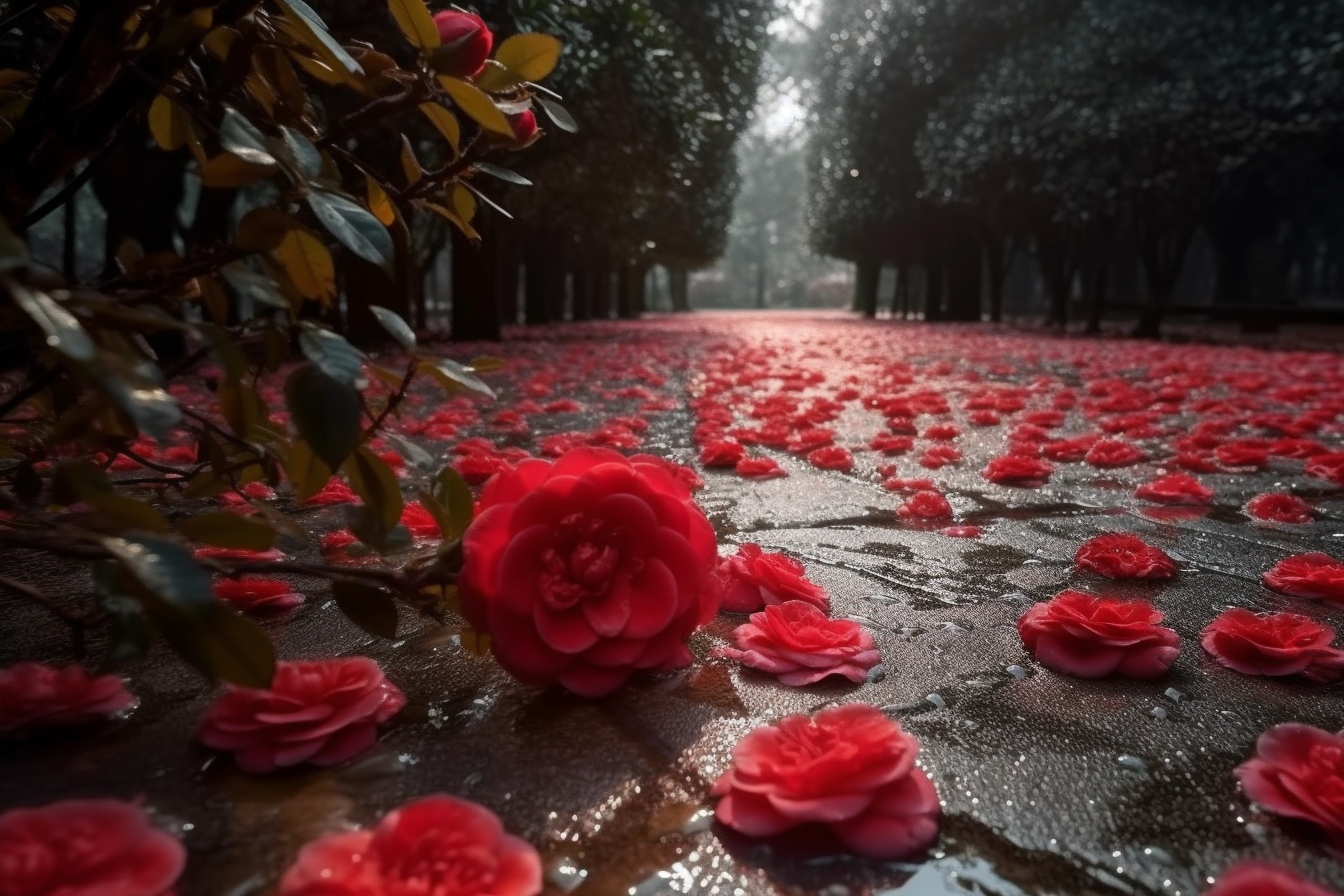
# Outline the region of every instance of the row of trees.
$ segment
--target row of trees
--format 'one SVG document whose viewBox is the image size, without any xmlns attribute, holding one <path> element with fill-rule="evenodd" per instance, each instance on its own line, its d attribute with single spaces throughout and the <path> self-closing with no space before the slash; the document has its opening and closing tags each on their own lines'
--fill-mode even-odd
<svg viewBox="0 0 1344 896">
<path fill-rule="evenodd" d="M 1155 334 L 1190 266 L 1192 244 L 1207 245 L 1215 269 L 1209 296 L 1218 306 L 1253 306 L 1344 293 L 1344 5 L 1327 0 L 1269 4 L 1244 0 L 1017 0 L 988 7 L 965 0 L 837 0 L 826 7 L 813 41 L 819 93 L 815 94 L 809 217 L 818 250 L 857 262 L 856 304 L 873 313 L 879 272 L 885 263 L 898 269 L 897 312 L 921 309 L 927 318 L 977 319 L 1002 314 L 1005 283 L 1036 281 L 1047 299 L 1048 321 L 1063 325 L 1081 294 L 1090 326 L 1097 327 L 1106 305 L 1139 305 L 1138 333 Z M 1016 258 L 1034 277 L 1009 277 Z"/>
</svg>

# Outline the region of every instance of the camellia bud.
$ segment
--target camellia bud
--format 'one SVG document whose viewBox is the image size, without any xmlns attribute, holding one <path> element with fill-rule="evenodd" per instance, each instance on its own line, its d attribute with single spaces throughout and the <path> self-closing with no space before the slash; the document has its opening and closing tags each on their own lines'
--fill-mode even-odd
<svg viewBox="0 0 1344 896">
<path fill-rule="evenodd" d="M 535 114 L 530 109 L 508 117 L 515 136 L 514 148 L 522 148 L 534 142 L 538 136 L 538 124 Z"/>
<path fill-rule="evenodd" d="M 434 54 L 433 63 L 436 70 L 444 74 L 460 77 L 472 77 L 481 71 L 493 48 L 493 35 L 479 15 L 452 10 L 446 10 L 435 14 L 434 19 L 442 45 Z"/>
</svg>

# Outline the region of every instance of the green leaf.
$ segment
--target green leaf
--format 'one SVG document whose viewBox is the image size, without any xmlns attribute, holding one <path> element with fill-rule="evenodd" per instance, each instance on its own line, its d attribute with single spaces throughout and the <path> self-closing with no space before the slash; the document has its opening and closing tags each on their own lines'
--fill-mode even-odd
<svg viewBox="0 0 1344 896">
<path fill-rule="evenodd" d="M 371 212 L 344 196 L 321 190 L 315 190 L 307 195 L 307 202 L 317 218 L 339 243 L 360 258 L 388 270 L 392 268 L 394 252 L 393 242 L 386 228 Z"/>
<path fill-rule="evenodd" d="M 95 386 L 106 395 L 139 431 L 158 439 L 166 438 L 182 420 L 181 410 L 176 400 L 157 382 L 146 375 L 143 369 L 135 368 L 119 357 L 108 353 L 100 353 L 98 362 L 89 369 Z"/>
<path fill-rule="evenodd" d="M 28 247 L 8 225 L 4 220 L 0 218 L 0 275 L 8 274 L 28 267 L 30 262 Z"/>
<path fill-rule="evenodd" d="M 447 526 L 440 522 L 445 542 L 461 537 L 472 521 L 474 513 L 474 501 L 469 485 L 451 466 L 447 466 L 438 475 L 432 483 L 432 493 L 436 501 L 446 512 Z"/>
<path fill-rule="evenodd" d="M 303 321 L 299 338 L 300 347 L 306 357 L 326 375 L 342 383 L 353 385 L 361 373 L 364 359 L 362 354 L 343 337 L 310 321 Z"/>
<path fill-rule="evenodd" d="M 113 668 L 146 655 L 153 641 L 154 631 L 140 605 L 134 600 L 125 597 L 109 596 L 100 601 L 111 619 L 108 633 L 110 644 L 107 657 L 107 665 Z"/>
<path fill-rule="evenodd" d="M 190 540 L 217 547 L 264 551 L 274 547 L 277 536 L 275 529 L 267 523 L 254 518 L 228 512 L 204 514 L 188 518 L 180 524 L 181 533 Z"/>
<path fill-rule="evenodd" d="M 234 434 L 244 439 L 252 438 L 258 426 L 269 419 L 269 410 L 255 390 L 244 386 L 240 383 L 227 382 L 220 385 L 217 391 L 217 400 L 220 412 Z"/>
<path fill-rule="evenodd" d="M 321 174 L 324 166 L 322 154 L 315 144 L 301 133 L 290 127 L 283 127 L 282 131 L 285 147 L 299 174 L 308 181 L 316 180 Z"/>
<path fill-rule="evenodd" d="M 532 186 L 533 182 L 527 178 L 513 171 L 488 163 L 481 162 L 474 165 L 475 170 L 507 182 L 522 186 Z"/>
<path fill-rule="evenodd" d="M 249 300 L 253 303 L 284 310 L 289 310 L 290 306 L 289 302 L 280 292 L 275 282 L 270 278 L 256 273 L 243 262 L 233 262 L 219 269 L 240 300 Z"/>
<path fill-rule="evenodd" d="M 309 35 L 322 49 L 330 61 L 334 62 L 351 74 L 363 74 L 362 66 L 331 36 L 321 18 L 302 0 L 276 0 L 288 19 L 295 27 Z"/>
<path fill-rule="evenodd" d="M 495 54 L 495 60 L 526 81 L 538 81 L 547 77 L 554 69 L 560 57 L 563 47 L 560 41 L 550 35 L 535 33 L 513 35 L 502 43 Z"/>
<path fill-rule="evenodd" d="M 286 403 L 298 433 L 311 447 L 314 454 L 331 469 L 338 469 L 358 444 L 361 436 L 359 395 L 352 385 L 333 378 L 309 362 L 295 369 L 286 382 L 285 389 Z"/>
<path fill-rule="evenodd" d="M 332 472 L 330 467 L 315 455 L 310 445 L 301 438 L 292 444 L 286 456 L 284 465 L 286 473 L 294 489 L 296 501 L 304 502 L 323 488 L 331 480 Z"/>
<path fill-rule="evenodd" d="M 414 332 L 408 323 L 398 314 L 388 309 L 378 306 L 371 306 L 370 309 L 382 327 L 404 348 L 408 350 L 414 350 L 417 342 Z"/>
<path fill-rule="evenodd" d="M 565 108 L 556 102 L 536 96 L 535 100 L 547 115 L 561 130 L 571 133 L 577 133 L 579 129 L 577 122 Z"/>
<path fill-rule="evenodd" d="M 404 505 L 400 484 L 391 469 L 367 447 L 362 446 L 351 455 L 342 468 L 350 483 L 351 488 L 376 515 L 383 530 L 390 532 L 400 520 Z"/>
<path fill-rule="evenodd" d="M 46 344 L 76 362 L 87 363 L 94 359 L 96 352 L 94 343 L 76 318 L 72 314 L 44 292 L 29 289 L 21 284 L 7 279 L 5 285 L 16 303 L 38 326 L 46 335 Z"/>
<path fill-rule="evenodd" d="M 444 76 L 439 79 L 444 89 L 461 110 L 481 127 L 498 135 L 513 139 L 515 135 L 507 118 L 497 107 L 491 98 L 471 83 L 451 76 Z"/>
<path fill-rule="evenodd" d="M 100 518 L 120 529 L 129 529 L 160 533 L 168 531 L 167 523 L 161 514 L 148 504 L 119 492 L 107 474 L 100 469 L 84 462 L 73 462 L 59 465 L 53 474 L 52 497 L 55 502 L 67 506 L 81 501 L 97 512 Z"/>
<path fill-rule="evenodd" d="M 466 391 L 494 399 L 495 394 L 491 387 L 478 377 L 473 370 L 449 359 L 422 358 L 418 369 L 435 377 L 450 394 Z"/>
<path fill-rule="evenodd" d="M 396 637 L 398 622 L 398 611 L 390 592 L 370 585 L 349 581 L 337 581 L 332 584 L 332 592 L 337 606 L 345 616 L 366 632 L 378 638 L 391 639 Z"/>
<path fill-rule="evenodd" d="M 244 116 L 232 108 L 226 106 L 219 132 L 220 144 L 223 149 L 247 163 L 260 166 L 274 166 L 278 164 L 267 145 L 265 136 Z"/>
<path fill-rule="evenodd" d="M 411 44 L 418 49 L 429 51 L 440 46 L 441 40 L 432 16 L 422 0 L 389 0 L 389 7 L 396 22 Z"/>
</svg>

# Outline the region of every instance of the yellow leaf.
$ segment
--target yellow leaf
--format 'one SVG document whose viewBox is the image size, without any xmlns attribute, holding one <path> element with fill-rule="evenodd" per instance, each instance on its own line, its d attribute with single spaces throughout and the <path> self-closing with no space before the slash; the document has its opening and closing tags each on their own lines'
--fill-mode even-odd
<svg viewBox="0 0 1344 896">
<path fill-rule="evenodd" d="M 301 52 L 291 51 L 291 58 L 309 74 L 320 82 L 331 85 L 337 85 L 347 83 L 345 74 L 324 62 Z"/>
<path fill-rule="evenodd" d="M 165 151 L 174 151 L 186 145 L 191 137 L 191 128 L 190 121 L 184 111 L 165 95 L 160 94 L 151 105 L 148 117 L 150 130 L 157 145 Z"/>
<path fill-rule="evenodd" d="M 415 155 L 408 138 L 403 134 L 401 138 L 401 147 L 400 160 L 403 172 L 409 184 L 414 185 L 422 179 L 423 173 L 421 166 Z"/>
<path fill-rule="evenodd" d="M 276 168 L 272 165 L 263 165 L 245 161 L 230 153 L 224 152 L 210 159 L 200 168 L 199 175 L 204 186 L 211 188 L 235 188 L 252 184 L 270 175 Z"/>
<path fill-rule="evenodd" d="M 451 200 L 452 208 L 464 222 L 469 223 L 474 219 L 478 205 L 477 201 L 470 191 L 460 184 L 454 184 L 451 190 Z"/>
<path fill-rule="evenodd" d="M 279 98 L 273 88 L 255 68 L 244 80 L 244 85 L 253 98 L 262 106 L 268 116 L 274 116 L 275 107 Z"/>
<path fill-rule="evenodd" d="M 467 81 L 449 76 L 443 76 L 438 80 L 457 106 L 469 117 L 483 128 L 494 133 L 510 138 L 514 137 L 513 131 L 507 118 L 496 106 L 489 96 Z"/>
<path fill-rule="evenodd" d="M 439 47 L 441 43 L 437 28 L 429 11 L 422 0 L 388 0 L 393 17 L 411 44 L 419 49 L 428 51 Z"/>
<path fill-rule="evenodd" d="M 467 626 L 462 626 L 459 637 L 463 648 L 473 655 L 484 656 L 489 653 L 491 640 L 489 633 L 479 632 Z"/>
<path fill-rule="evenodd" d="M 435 212 L 448 220 L 456 227 L 469 239 L 475 242 L 479 242 L 481 238 L 478 232 L 459 216 L 457 212 L 440 204 L 426 202 L 425 205 Z"/>
<path fill-rule="evenodd" d="M 539 81 L 548 76 L 556 66 L 562 50 L 562 45 L 559 40 L 549 35 L 533 33 L 515 35 L 504 41 L 495 54 L 495 59 L 516 75 L 527 81 Z"/>
<path fill-rule="evenodd" d="M 268 251 L 277 249 L 281 244 L 288 233 L 298 226 L 296 220 L 276 207 L 259 207 L 248 212 L 240 222 L 234 242 L 237 247 L 249 251 Z"/>
<path fill-rule="evenodd" d="M 221 61 L 225 61 L 228 57 L 235 40 L 239 37 L 238 32 L 230 28 L 221 27 L 213 30 L 205 37 L 203 44 L 209 52 Z"/>
<path fill-rule="evenodd" d="M 461 127 L 455 116 L 447 109 L 442 106 L 432 103 L 426 103 L 419 106 L 421 111 L 448 141 L 455 155 L 459 154 Z"/>
<path fill-rule="evenodd" d="M 30 75 L 26 72 L 14 69 L 5 69 L 0 71 L 0 88 L 7 87 L 22 81 L 29 79 Z"/>
<path fill-rule="evenodd" d="M 395 209 L 383 187 L 373 178 L 366 175 L 368 204 L 372 213 L 385 226 L 389 227 L 395 222 L 396 214 Z"/>
<path fill-rule="evenodd" d="M 327 305 L 335 294 L 335 266 L 330 252 L 322 242 L 306 231 L 295 229 L 287 233 L 274 254 L 297 289 L 305 298 L 318 300 Z"/>
<path fill-rule="evenodd" d="M 525 79 L 511 71 L 496 60 L 487 60 L 486 66 L 481 71 L 473 77 L 473 83 L 484 92 L 491 93 L 497 93 L 519 84 Z"/>
</svg>

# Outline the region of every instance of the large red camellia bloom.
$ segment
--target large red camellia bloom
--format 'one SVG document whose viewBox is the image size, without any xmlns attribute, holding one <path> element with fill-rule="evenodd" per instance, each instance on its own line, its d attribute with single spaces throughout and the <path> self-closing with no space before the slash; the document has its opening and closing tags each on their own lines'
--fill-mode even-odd
<svg viewBox="0 0 1344 896">
<path fill-rule="evenodd" d="M 722 609 L 728 612 L 750 613 L 759 610 L 764 606 L 781 604 L 790 601 L 801 601 L 812 605 L 824 612 L 829 610 L 829 597 L 825 589 L 806 578 L 805 568 L 801 562 L 783 553 L 763 552 L 759 545 L 748 543 L 741 545 L 735 555 L 725 558 L 718 566 L 723 585 Z"/>
<path fill-rule="evenodd" d="M 582 696 L 603 696 L 622 686 L 636 671 L 679 669 L 692 661 L 685 640 L 716 613 L 720 589 L 714 570 L 717 559 L 714 531 L 685 486 L 652 459 L 628 458 L 608 449 L 579 447 L 552 463 L 529 459 L 489 480 L 480 497 L 481 512 L 463 538 L 464 567 L 458 581 L 461 608 L 473 627 L 490 635 L 492 651 L 502 666 L 525 683 L 543 686 L 557 683 Z"/>
<path fill-rule="evenodd" d="M 1076 552 L 1075 561 L 1079 568 L 1113 579 L 1167 579 L 1173 577 L 1177 570 L 1175 562 L 1162 550 L 1145 542 L 1137 536 L 1125 533 L 1109 533 L 1097 536 L 1081 545 Z"/>
<path fill-rule="evenodd" d="M 1302 675 L 1310 679 L 1323 682 L 1335 681 L 1344 673 L 1344 651 L 1331 647 L 1335 634 L 1334 630 L 1303 616 L 1290 613 L 1277 613 L 1260 616 L 1246 609 L 1234 608 L 1219 615 L 1202 632 L 1201 643 L 1221 664 L 1245 674 L 1269 676 Z"/>
<path fill-rule="evenodd" d="M 1216 885 L 1205 892 L 1203 896 L 1337 896 L 1331 892 L 1313 884 L 1293 871 L 1277 865 L 1255 861 L 1245 861 L 1231 868 L 1218 878 Z"/>
<path fill-rule="evenodd" d="M 885 861 L 916 855 L 934 842 L 938 832 L 939 803 L 937 793 L 926 775 L 914 765 L 919 743 L 879 710 L 866 704 L 848 704 L 819 712 L 816 716 L 794 715 L 751 731 L 734 749 L 731 767 L 716 781 L 712 792 L 722 797 L 716 808 L 717 821 L 750 837 L 771 837 L 810 823 L 828 827 L 845 847 L 861 857 Z"/>
<path fill-rule="evenodd" d="M 0 671 L 0 735 L 20 729 L 78 726 L 105 719 L 130 707 L 136 700 L 125 688 L 121 678 L 115 675 L 92 677 L 79 665 L 59 668 L 33 662 L 20 662 Z"/>
<path fill-rule="evenodd" d="M 434 20 L 441 42 L 447 50 L 438 61 L 440 73 L 462 77 L 470 77 L 480 72 L 488 58 L 493 46 L 493 35 L 479 15 L 453 10 L 445 10 L 435 14 Z"/>
<path fill-rule="evenodd" d="M 1025 646 L 1042 665 L 1059 672 L 1083 678 L 1099 678 L 1114 674 L 1135 678 L 1155 678 L 1165 674 L 1179 653 L 1177 632 L 1159 625 L 1163 615 L 1146 601 L 1127 601 L 1096 597 L 1077 591 L 1065 590 L 1048 602 L 1037 603 L 1019 619 L 1018 629 Z"/>
<path fill-rule="evenodd" d="M 249 773 L 265 773 L 305 763 L 325 767 L 338 765 L 370 749 L 377 741 L 377 726 L 391 719 L 406 703 L 403 693 L 385 678 L 376 661 L 363 657 L 279 663 L 269 690 L 231 686 L 205 714 L 197 739 L 206 747 L 232 752 L 239 767 Z"/>
<path fill-rule="evenodd" d="M 186 851 L 178 839 L 153 827 L 142 808 L 116 800 L 69 800 L 37 808 L 15 809 L 0 815 L 0 896 L 166 896 L 186 865 Z"/>
<path fill-rule="evenodd" d="M 1336 603 L 1344 603 L 1344 563 L 1321 552 L 1310 552 L 1285 558 L 1261 576 L 1266 585 L 1275 590 L 1293 596 Z"/>
<path fill-rule="evenodd" d="M 460 798 L 438 795 L 412 801 L 389 813 L 373 830 L 332 834 L 306 845 L 281 880 L 278 896 L 530 896 L 542 890 L 541 864 L 537 851 L 526 842 L 505 832 L 498 818 L 486 808 Z"/>
<path fill-rule="evenodd" d="M 1306 820 L 1319 826 L 1335 842 L 1344 842 L 1344 735 L 1335 734 L 1303 724 L 1280 724 L 1262 734 L 1257 743 L 1255 756 L 1237 768 L 1236 773 L 1247 796 L 1269 811 L 1279 815 Z"/>
<path fill-rule="evenodd" d="M 749 622 L 737 628 L 733 635 L 737 648 L 720 648 L 716 653 L 777 676 L 784 685 L 799 686 L 812 684 L 832 675 L 839 675 L 857 683 L 864 682 L 868 671 L 879 662 L 880 656 L 871 634 L 858 623 L 842 619 L 830 619 L 814 605 L 800 601 L 789 601 L 782 604 L 769 606 L 751 616 Z"/>
<path fill-rule="evenodd" d="M 1201 505 L 1211 503 L 1215 493 L 1194 477 L 1179 473 L 1173 473 L 1162 476 L 1157 479 L 1139 486 L 1134 493 L 1137 498 L 1164 504 L 1181 505 Z"/>
</svg>

